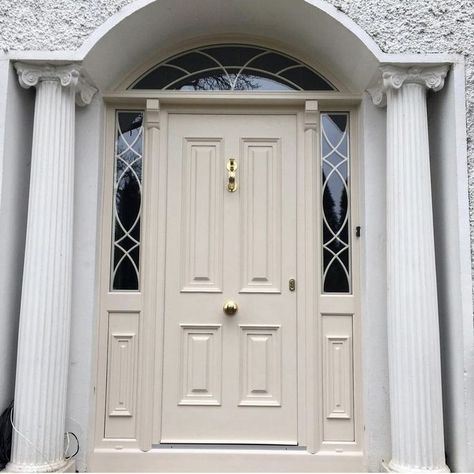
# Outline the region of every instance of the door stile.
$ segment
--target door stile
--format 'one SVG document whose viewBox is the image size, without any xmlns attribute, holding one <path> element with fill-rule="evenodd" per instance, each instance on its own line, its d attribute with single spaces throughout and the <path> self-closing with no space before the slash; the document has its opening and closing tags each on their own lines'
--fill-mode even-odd
<svg viewBox="0 0 474 474">
<path fill-rule="evenodd" d="M 94 387 L 95 403 L 96 408 L 95 413 L 93 434 L 94 446 L 101 446 L 104 438 L 106 410 L 106 392 L 107 364 L 108 328 L 108 313 L 105 299 L 110 275 L 109 264 L 101 264 L 99 274 L 99 293 L 98 297 L 99 305 L 97 327 L 97 368 Z M 112 107 L 106 110 L 105 133 L 106 131 L 105 161 L 103 169 L 104 183 L 101 199 L 103 213 L 100 234 L 99 262 L 110 262 L 111 257 L 110 240 L 112 234 L 110 225 L 111 217 L 110 201 L 113 187 L 113 167 L 112 154 L 115 124 L 115 111 Z"/>
<path fill-rule="evenodd" d="M 161 186 L 157 186 L 159 177 L 161 132 L 160 131 L 160 105 L 158 100 L 152 99 L 146 101 L 144 121 L 145 140 L 143 173 L 144 177 L 143 230 L 142 244 L 143 254 L 147 257 L 142 259 L 143 281 L 143 305 L 142 324 L 140 332 L 140 347 L 139 394 L 140 404 L 138 410 L 138 443 L 141 451 L 148 451 L 152 448 L 153 438 L 153 418 L 155 394 L 154 372 L 155 362 L 155 357 L 151 356 L 155 353 L 155 327 L 157 319 L 156 310 L 159 301 L 157 287 L 157 263 L 160 246 L 159 225 L 159 210 L 161 202 L 160 195 Z"/>
<path fill-rule="evenodd" d="M 298 419 L 298 446 L 306 446 L 308 442 L 307 423 L 307 417 L 310 409 L 310 405 L 308 395 L 308 379 L 307 375 L 308 363 L 306 356 L 306 346 L 305 337 L 307 330 L 307 322 L 306 318 L 307 304 L 305 297 L 307 288 L 307 282 L 305 272 L 306 263 L 305 260 L 305 236 L 307 231 L 305 221 L 306 217 L 305 178 L 307 172 L 307 168 L 305 160 L 305 142 L 304 113 L 300 110 L 297 115 L 297 168 L 296 172 L 297 190 L 297 207 L 296 211 L 297 233 L 297 253 L 296 300 L 297 342 L 298 357 L 297 361 L 298 367 L 298 403 L 297 407 Z"/>
<path fill-rule="evenodd" d="M 320 432 L 318 422 L 319 418 L 317 409 L 320 405 L 320 398 L 317 389 L 317 382 L 319 378 L 319 367 L 317 363 L 319 324 L 319 318 L 315 317 L 318 313 L 318 300 L 315 296 L 319 294 L 318 278 L 315 271 L 319 264 L 318 240 L 319 204 L 318 190 L 319 176 L 318 158 L 319 143 L 318 124 L 319 120 L 318 101 L 306 101 L 305 110 L 303 115 L 304 127 L 304 200 L 304 216 L 300 219 L 304 226 L 302 249 L 304 249 L 303 256 L 304 281 L 305 285 L 303 297 L 305 304 L 304 311 L 305 331 L 300 340 L 305 342 L 305 346 L 302 351 L 306 364 L 306 391 L 307 401 L 305 417 L 306 426 L 307 446 L 308 452 L 313 453 L 317 452 L 319 444 Z"/>
<path fill-rule="evenodd" d="M 156 245 L 156 266 L 154 270 L 156 277 L 154 290 L 155 294 L 153 303 L 155 326 L 152 332 L 155 342 L 154 351 L 149 353 L 154 355 L 155 364 L 153 372 L 149 375 L 154 380 L 153 393 L 153 412 L 150 418 L 152 422 L 152 444 L 159 444 L 161 436 L 163 370 L 164 325 L 166 272 L 166 232 L 167 212 L 168 170 L 167 138 L 168 130 L 168 112 L 160 109 L 160 139 L 155 148 L 155 162 L 157 163 L 155 181 L 158 190 L 153 218 L 157 224 L 152 245 Z"/>
<path fill-rule="evenodd" d="M 353 107 L 350 111 L 350 133 L 353 138 L 351 141 L 351 156 L 353 157 L 351 165 L 352 183 L 352 191 L 351 195 L 353 250 L 352 262 L 354 279 L 353 288 L 355 311 L 353 325 L 353 347 L 354 361 L 353 368 L 354 428 L 356 446 L 358 450 L 362 451 L 364 447 L 364 440 L 363 413 L 362 408 L 363 404 L 362 395 L 363 380 L 362 363 L 362 327 L 363 323 L 362 319 L 361 302 L 361 279 L 363 275 L 361 256 L 361 240 L 363 232 L 359 238 L 356 234 L 356 227 L 361 225 L 364 231 L 365 227 L 361 221 L 363 214 L 361 211 L 362 201 L 360 191 L 360 180 L 363 175 L 361 167 L 363 161 L 358 159 L 361 154 L 358 137 L 361 137 L 360 123 L 358 111 Z"/>
</svg>

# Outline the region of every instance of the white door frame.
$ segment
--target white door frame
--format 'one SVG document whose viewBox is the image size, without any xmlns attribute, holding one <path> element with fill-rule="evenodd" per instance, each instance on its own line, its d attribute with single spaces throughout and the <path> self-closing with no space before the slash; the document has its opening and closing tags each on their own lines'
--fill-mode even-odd
<svg viewBox="0 0 474 474">
<path fill-rule="evenodd" d="M 319 162 L 319 115 L 321 111 L 346 111 L 350 113 L 352 193 L 351 198 L 352 229 L 358 221 L 358 171 L 357 146 L 359 142 L 357 97 L 332 94 L 312 94 L 211 94 L 147 93 L 147 98 L 127 91 L 108 98 L 109 104 L 106 121 L 106 137 L 102 213 L 100 314 L 98 324 L 96 413 L 90 466 L 91 470 L 196 470 L 213 471 L 232 470 L 229 454 L 244 454 L 236 457 L 241 470 L 364 470 L 363 444 L 361 358 L 361 326 L 359 304 L 359 244 L 357 239 L 352 239 L 354 278 L 354 296 L 341 299 L 336 311 L 331 310 L 332 296 L 319 297 L 319 227 L 320 217 L 317 193 L 321 180 Z M 298 126 L 297 180 L 299 192 L 297 198 L 297 241 L 298 431 L 299 449 L 234 448 L 218 447 L 212 449 L 196 446 L 184 447 L 158 446 L 160 422 L 161 388 L 156 386 L 162 379 L 162 350 L 155 341 L 162 340 L 164 274 L 165 232 L 159 232 L 166 225 L 167 161 L 167 117 L 170 112 L 197 112 L 261 114 L 295 113 Z M 109 292 L 109 273 L 113 166 L 113 151 L 115 110 L 145 110 L 144 192 L 142 238 L 142 249 L 149 247 L 146 260 L 141 257 L 142 291 L 137 293 Z M 354 441 L 332 442 L 323 439 L 323 393 L 318 381 L 322 380 L 323 342 L 321 313 L 328 315 L 352 314 L 352 351 L 353 397 Z M 104 435 L 106 385 L 107 367 L 109 312 L 136 313 L 139 317 L 137 365 L 135 406 L 136 426 L 135 437 L 127 439 L 107 439 Z"/>
</svg>

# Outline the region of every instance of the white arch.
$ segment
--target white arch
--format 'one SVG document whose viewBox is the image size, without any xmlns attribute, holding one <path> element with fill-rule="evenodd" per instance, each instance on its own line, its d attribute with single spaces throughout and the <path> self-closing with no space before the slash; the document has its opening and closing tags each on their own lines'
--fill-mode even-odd
<svg viewBox="0 0 474 474">
<path fill-rule="evenodd" d="M 284 45 L 299 56 L 319 66 L 322 73 L 340 79 L 348 91 L 361 92 L 366 88 L 373 78 L 378 66 L 383 60 L 384 54 L 369 35 L 345 14 L 323 0 L 261 0 L 257 2 L 250 0 L 202 0 L 190 3 L 185 0 L 137 0 L 123 8 L 98 27 L 76 52 L 77 60 L 83 61 L 87 71 L 101 89 L 109 89 L 138 65 L 150 61 L 150 57 L 177 50 L 179 44 L 189 42 L 194 38 L 234 36 L 234 38 L 261 37 L 264 42 Z"/>
<path fill-rule="evenodd" d="M 136 0 L 122 8 L 116 13 L 110 17 L 91 34 L 84 42 L 78 50 L 78 57 L 84 59 L 97 43 L 117 25 L 136 12 L 151 4 L 160 2 L 160 0 Z M 366 46 L 366 47 L 377 59 L 382 60 L 383 53 L 373 39 L 360 27 L 351 19 L 332 5 L 323 0 L 302 0 L 330 16 L 340 23 Z"/>
</svg>

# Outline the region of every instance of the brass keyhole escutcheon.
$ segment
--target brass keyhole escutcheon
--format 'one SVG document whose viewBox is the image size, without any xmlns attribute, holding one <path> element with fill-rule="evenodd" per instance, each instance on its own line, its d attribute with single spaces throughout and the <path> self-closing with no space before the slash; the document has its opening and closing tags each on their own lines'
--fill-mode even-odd
<svg viewBox="0 0 474 474">
<path fill-rule="evenodd" d="M 233 301 L 228 301 L 224 304 L 223 309 L 224 313 L 229 316 L 232 316 L 236 314 L 238 310 L 238 304 Z"/>
<path fill-rule="evenodd" d="M 232 158 L 230 160 L 229 158 L 227 165 L 228 175 L 227 190 L 232 193 L 236 191 L 238 187 L 236 180 L 236 172 L 238 167 L 237 162 L 238 161 Z"/>
</svg>

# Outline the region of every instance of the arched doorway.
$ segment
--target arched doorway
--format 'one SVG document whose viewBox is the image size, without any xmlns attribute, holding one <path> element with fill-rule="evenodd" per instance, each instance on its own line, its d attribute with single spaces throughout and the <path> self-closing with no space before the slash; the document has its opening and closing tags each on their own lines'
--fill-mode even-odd
<svg viewBox="0 0 474 474">
<path fill-rule="evenodd" d="M 117 462 L 146 462 L 159 471 L 176 465 L 184 469 L 199 458 L 203 469 L 223 469 L 229 452 L 238 453 L 242 469 L 265 469 L 264 458 L 291 468 L 322 470 L 328 461 L 339 469 L 362 467 L 361 409 L 358 215 L 357 112 L 354 101 L 311 66 L 274 48 L 243 42 L 203 44 L 165 58 L 127 81 L 116 94 L 134 105 L 109 104 L 104 200 L 96 423 L 96 446 L 91 467 L 101 470 L 104 450 L 117 449 Z M 344 452 L 342 464 L 336 457 Z"/>
</svg>

